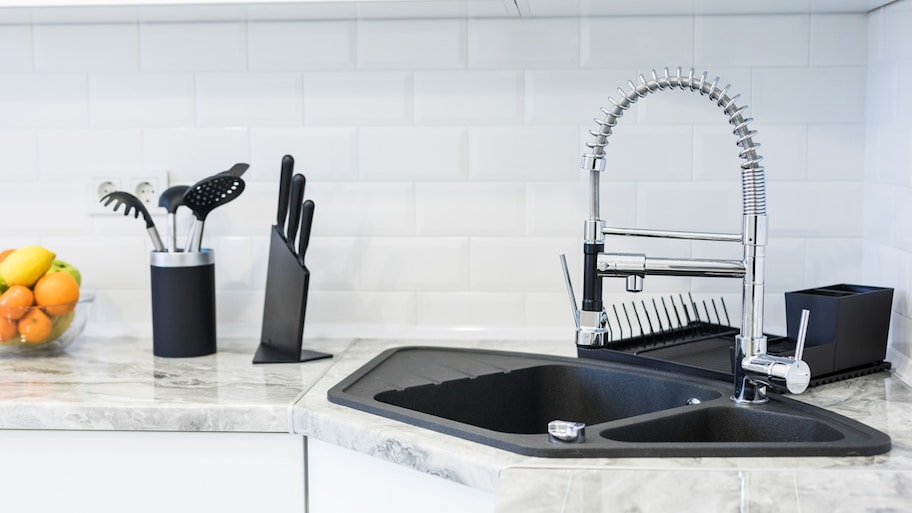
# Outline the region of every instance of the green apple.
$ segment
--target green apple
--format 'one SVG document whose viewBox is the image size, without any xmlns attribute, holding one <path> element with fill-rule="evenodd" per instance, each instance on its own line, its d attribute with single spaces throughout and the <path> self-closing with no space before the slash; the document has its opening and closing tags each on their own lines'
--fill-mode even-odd
<svg viewBox="0 0 912 513">
<path fill-rule="evenodd" d="M 75 280 L 77 284 L 81 286 L 81 274 L 79 270 L 71 264 L 61 260 L 55 259 L 52 263 L 50 268 L 46 274 L 57 272 L 65 272 L 71 275 Z"/>
</svg>

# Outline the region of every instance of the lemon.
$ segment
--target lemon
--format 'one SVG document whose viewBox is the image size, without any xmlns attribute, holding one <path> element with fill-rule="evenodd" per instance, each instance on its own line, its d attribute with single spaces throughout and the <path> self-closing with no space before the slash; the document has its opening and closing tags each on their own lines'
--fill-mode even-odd
<svg viewBox="0 0 912 513">
<path fill-rule="evenodd" d="M 49 270 L 56 256 L 54 252 L 40 246 L 27 246 L 15 250 L 7 256 L 0 266 L 0 277 L 8 286 L 19 285 L 30 287 Z"/>
</svg>

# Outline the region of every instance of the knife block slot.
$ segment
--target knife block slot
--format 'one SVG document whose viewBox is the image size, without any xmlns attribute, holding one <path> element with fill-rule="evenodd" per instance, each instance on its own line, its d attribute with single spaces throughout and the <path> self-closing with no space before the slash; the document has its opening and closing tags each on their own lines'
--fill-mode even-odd
<svg viewBox="0 0 912 513">
<path fill-rule="evenodd" d="M 299 260 L 280 233 L 278 227 L 272 227 L 271 236 L 261 339 L 252 363 L 288 363 L 303 362 L 333 357 L 333 355 L 301 348 L 305 321 L 310 272 Z"/>
</svg>

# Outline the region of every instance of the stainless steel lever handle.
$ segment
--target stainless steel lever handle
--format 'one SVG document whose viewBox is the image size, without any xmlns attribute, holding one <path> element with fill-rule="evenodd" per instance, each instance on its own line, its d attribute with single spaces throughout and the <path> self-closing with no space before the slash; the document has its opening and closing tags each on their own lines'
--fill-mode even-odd
<svg viewBox="0 0 912 513">
<path fill-rule="evenodd" d="M 580 329 L 581 323 L 580 318 L 580 314 L 575 297 L 569 272 L 565 254 L 560 254 L 560 258 L 567 290 L 575 323 L 577 329 Z"/>
<path fill-rule="evenodd" d="M 795 354 L 794 356 L 795 360 L 802 360 L 806 339 L 806 334 L 808 326 L 810 311 L 807 309 L 803 309 L 801 315 L 796 344 Z"/>
</svg>

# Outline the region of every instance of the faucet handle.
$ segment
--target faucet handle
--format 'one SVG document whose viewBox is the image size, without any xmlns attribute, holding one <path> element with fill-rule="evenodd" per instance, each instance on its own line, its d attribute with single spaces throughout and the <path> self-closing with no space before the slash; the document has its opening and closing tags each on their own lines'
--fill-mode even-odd
<svg viewBox="0 0 912 513">
<path fill-rule="evenodd" d="M 569 272 L 565 254 L 560 254 L 560 259 L 564 275 L 565 282 L 571 306 L 572 313 L 574 318 L 577 330 L 579 330 L 581 326 L 580 316 L 580 312 L 578 307 L 576 301 Z"/>
<path fill-rule="evenodd" d="M 807 309 L 803 309 L 801 315 L 794 356 L 795 360 L 802 360 L 806 339 L 806 334 L 808 326 L 810 311 Z"/>
</svg>

